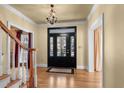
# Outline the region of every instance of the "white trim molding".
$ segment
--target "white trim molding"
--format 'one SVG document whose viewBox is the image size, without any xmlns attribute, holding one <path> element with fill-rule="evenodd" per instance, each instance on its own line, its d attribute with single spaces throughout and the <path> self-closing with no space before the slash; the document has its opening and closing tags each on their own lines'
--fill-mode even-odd
<svg viewBox="0 0 124 93">
<path fill-rule="evenodd" d="M 77 69 L 86 69 L 87 71 L 87 66 L 79 65 L 77 65 Z"/>
<path fill-rule="evenodd" d="M 92 24 L 87 28 L 92 31 L 98 27 L 101 26 L 103 26 L 103 14 L 101 14 Z"/>
<path fill-rule="evenodd" d="M 26 16 L 22 13 L 10 5 L 6 4 L 1 4 L 0 6 L 4 7 L 5 8 L 13 13 L 18 16 L 30 23 L 34 25 L 37 25 L 35 22 L 28 17 Z"/>
<path fill-rule="evenodd" d="M 103 65 L 103 34 L 104 22 L 103 24 L 104 18 L 104 14 L 101 14 L 88 28 L 88 47 L 89 51 L 88 52 L 88 57 L 89 61 L 88 64 L 89 62 L 88 67 L 88 71 L 90 72 L 94 72 L 94 33 L 95 29 L 101 26 L 102 26 L 102 32 L 101 35 L 102 33 L 101 37 L 102 42 L 101 40 L 102 43 L 101 48 L 102 53 L 101 51 L 101 61 Z"/>
<path fill-rule="evenodd" d="M 18 25 L 18 24 L 11 21 L 7 21 L 7 24 L 11 26 L 13 26 L 26 32 L 31 32 L 32 34 L 33 31 L 27 29 L 22 26 Z"/>
<path fill-rule="evenodd" d="M 88 21 L 92 15 L 96 10 L 99 5 L 100 4 L 94 4 L 87 18 Z"/>
<path fill-rule="evenodd" d="M 35 43 L 34 45 L 35 33 L 34 32 L 25 28 L 21 26 L 16 23 L 9 21 L 7 21 L 7 22 L 9 29 L 12 25 L 13 26 L 24 31 L 24 32 L 28 32 L 32 33 L 32 46 L 34 49 Z"/>
</svg>

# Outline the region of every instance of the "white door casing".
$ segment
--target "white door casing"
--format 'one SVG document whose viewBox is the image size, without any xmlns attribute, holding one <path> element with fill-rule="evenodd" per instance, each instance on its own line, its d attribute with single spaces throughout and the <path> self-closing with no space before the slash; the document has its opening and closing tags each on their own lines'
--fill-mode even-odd
<svg viewBox="0 0 124 93">
<path fill-rule="evenodd" d="M 94 33 L 95 29 L 101 26 L 102 26 L 102 28 L 101 35 L 102 33 L 101 38 L 101 43 L 102 41 L 101 46 L 101 52 L 100 56 L 101 54 L 101 59 L 100 60 L 103 65 L 103 31 L 104 25 L 103 24 L 104 18 L 103 20 L 104 16 L 103 14 L 97 18 L 94 22 L 94 23 L 89 26 L 91 27 L 88 27 L 88 61 L 89 59 L 88 66 L 88 71 L 90 72 L 94 72 Z M 103 67 L 102 68 L 103 70 Z"/>
</svg>

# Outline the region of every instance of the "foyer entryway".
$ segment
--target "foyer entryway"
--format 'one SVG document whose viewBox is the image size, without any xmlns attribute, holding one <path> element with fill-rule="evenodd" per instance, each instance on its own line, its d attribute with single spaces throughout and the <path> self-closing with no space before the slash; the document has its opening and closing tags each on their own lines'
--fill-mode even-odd
<svg viewBox="0 0 124 93">
<path fill-rule="evenodd" d="M 70 68 L 72 69 L 72 73 L 73 73 L 73 69 L 76 68 L 76 27 L 58 27 L 56 28 L 48 28 L 48 67 L 51 68 L 55 67 L 59 68 L 57 67 L 62 68 Z"/>
</svg>

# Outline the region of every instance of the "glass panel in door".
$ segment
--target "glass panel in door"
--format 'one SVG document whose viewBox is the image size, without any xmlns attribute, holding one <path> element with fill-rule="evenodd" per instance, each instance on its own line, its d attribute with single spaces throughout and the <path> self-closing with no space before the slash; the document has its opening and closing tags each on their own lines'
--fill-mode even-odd
<svg viewBox="0 0 124 93">
<path fill-rule="evenodd" d="M 70 50 L 71 54 L 70 52 L 72 58 L 73 57 L 75 56 L 75 53 L 74 50 L 75 52 L 74 48 L 75 50 L 74 44 L 75 40 L 74 42 L 74 36 L 71 36 L 70 39 Z"/>
<path fill-rule="evenodd" d="M 57 56 L 61 56 L 61 37 L 58 36 L 57 39 Z"/>
<path fill-rule="evenodd" d="M 61 44 L 62 48 L 62 56 L 65 57 L 66 55 L 66 37 L 62 36 L 64 37 L 61 37 L 61 43 L 62 45 Z"/>
<path fill-rule="evenodd" d="M 65 57 L 66 55 L 66 36 L 58 36 L 57 39 L 57 56 L 60 57 Z"/>
<path fill-rule="evenodd" d="M 53 48 L 53 44 L 54 46 L 53 42 L 54 44 L 53 37 L 50 37 L 50 57 L 53 57 L 54 55 L 53 50 L 54 52 Z"/>
</svg>

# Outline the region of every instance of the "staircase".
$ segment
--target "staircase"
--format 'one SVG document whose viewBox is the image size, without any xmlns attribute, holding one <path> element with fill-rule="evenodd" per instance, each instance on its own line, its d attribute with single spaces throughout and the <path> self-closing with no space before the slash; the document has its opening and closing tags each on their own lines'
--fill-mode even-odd
<svg viewBox="0 0 124 93">
<path fill-rule="evenodd" d="M 32 88 L 37 87 L 37 75 L 36 58 L 36 49 L 32 48 L 27 48 L 16 36 L 14 32 L 15 31 L 10 30 L 4 25 L 2 21 L 0 21 L 0 38 L 1 36 L 0 41 L 0 88 Z M 18 54 L 19 58 L 17 64 L 18 62 L 18 66 L 16 68 L 15 65 L 15 59 L 13 54 L 12 57 L 13 55 L 12 65 L 10 62 L 10 51 L 8 48 L 6 56 L 7 57 L 6 60 L 7 58 L 6 66 L 3 66 L 3 59 L 4 53 L 2 53 L 2 31 L 6 32 L 6 33 L 8 37 L 9 38 L 13 40 L 14 43 L 18 44 Z M 26 54 L 25 56 L 25 53 L 28 53 L 29 58 L 28 59 Z M 3 71 L 3 67 L 7 68 L 6 69 L 6 71 Z M 8 40 L 7 42 L 10 43 L 9 39 Z M 15 51 L 12 52 L 15 53 Z"/>
</svg>

